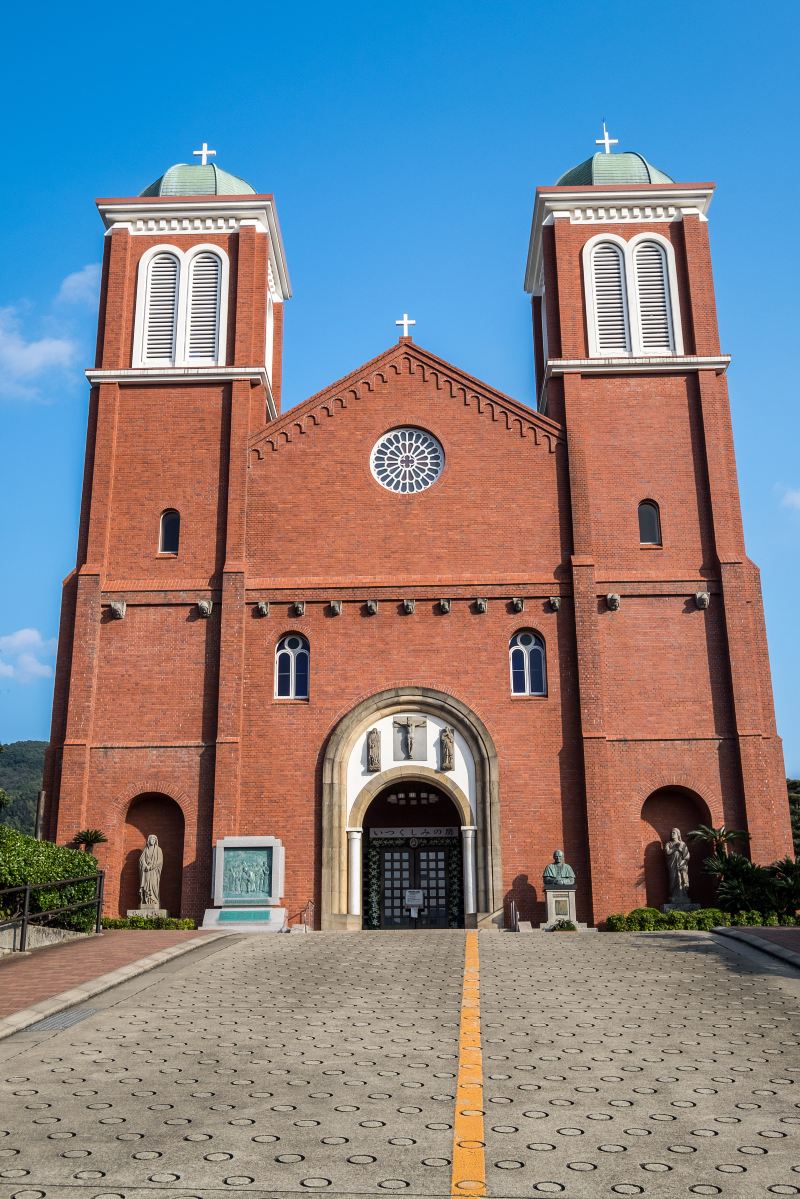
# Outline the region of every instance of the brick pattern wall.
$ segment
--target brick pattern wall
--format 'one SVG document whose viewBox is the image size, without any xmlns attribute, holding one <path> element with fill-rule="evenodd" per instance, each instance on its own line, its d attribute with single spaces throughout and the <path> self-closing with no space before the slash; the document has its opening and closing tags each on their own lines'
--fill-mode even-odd
<svg viewBox="0 0 800 1199">
<path fill-rule="evenodd" d="M 319 895 L 321 764 L 327 738 L 356 703 L 385 687 L 425 686 L 454 695 L 486 724 L 499 754 L 502 855 L 506 897 L 515 896 L 523 918 L 542 919 L 541 870 L 559 846 L 579 874 L 579 916 L 596 920 L 659 895 L 654 843 L 674 821 L 686 832 L 700 809 L 715 823 L 748 824 L 758 857 L 776 857 L 790 845 L 757 573 L 744 556 L 725 381 L 710 374 L 569 377 L 550 383 L 548 419 L 538 417 L 403 340 L 379 359 L 265 427 L 265 393 L 246 384 L 104 385 L 92 394 L 78 569 L 65 586 L 48 781 L 50 830 L 65 840 L 83 823 L 106 828 L 110 911 L 129 904 L 134 841 L 159 817 L 156 800 L 142 802 L 126 825 L 130 803 L 142 793 L 170 795 L 184 817 L 181 911 L 198 917 L 210 901 L 212 839 L 229 833 L 271 833 L 286 844 L 286 901 L 291 913 Z M 587 353 L 580 250 L 595 228 L 561 221 L 543 231 L 550 355 L 581 358 Z M 675 246 L 686 351 L 718 352 L 706 225 L 691 219 L 657 227 Z M 445 446 L 446 468 L 436 485 L 414 498 L 389 494 L 371 477 L 368 453 L 381 434 L 401 423 L 429 428 Z M 234 362 L 249 366 L 263 343 L 266 241 L 247 229 L 219 238 L 232 262 L 229 345 Z M 98 359 L 106 367 L 130 364 L 137 261 L 154 241 L 116 230 L 106 246 Z M 508 639 L 522 627 L 535 628 L 547 642 L 548 697 L 522 700 L 509 695 Z M 310 701 L 274 700 L 274 644 L 288 630 L 303 632 L 312 647 Z M 637 505 L 645 497 L 660 504 L 664 545 L 655 551 L 638 546 Z M 158 517 L 165 506 L 182 511 L 181 549 L 175 560 L 157 555 Z M 277 306 L 273 384 L 280 401 L 282 306 Z M 126 619 L 110 620 L 107 603 L 125 597 Z M 165 824 L 174 877 L 182 850 Z M 613 590 L 623 597 L 619 612 L 609 612 L 604 597 Z M 702 612 L 691 597 L 709 589 L 712 606 Z M 198 616 L 199 597 L 214 600 L 210 619 Z M 417 599 L 414 615 L 403 615 L 399 600 Z M 268 599 L 270 617 L 257 618 L 254 604 Z M 525 614 L 512 612 L 510 597 L 525 597 Z M 381 600 L 377 616 L 366 615 L 366 598 Z M 307 602 L 303 617 L 290 611 L 295 599 Z M 474 610 L 478 596 L 490 600 L 485 615 Z"/>
</svg>

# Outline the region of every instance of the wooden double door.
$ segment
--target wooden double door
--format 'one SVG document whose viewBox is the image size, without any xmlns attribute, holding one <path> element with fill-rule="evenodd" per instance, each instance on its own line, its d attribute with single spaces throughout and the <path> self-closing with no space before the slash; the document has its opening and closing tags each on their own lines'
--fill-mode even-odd
<svg viewBox="0 0 800 1199">
<path fill-rule="evenodd" d="M 380 928 L 385 929 L 438 929 L 463 926 L 460 878 L 460 843 L 456 841 L 446 845 L 420 842 L 380 847 Z M 414 916 L 414 909 L 408 902 L 408 892 L 417 892 L 422 901 Z"/>
</svg>

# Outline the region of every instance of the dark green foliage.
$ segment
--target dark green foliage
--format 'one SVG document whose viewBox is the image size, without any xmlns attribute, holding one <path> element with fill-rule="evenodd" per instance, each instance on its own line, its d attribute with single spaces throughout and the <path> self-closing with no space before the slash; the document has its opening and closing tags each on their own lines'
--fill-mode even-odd
<svg viewBox="0 0 800 1199">
<path fill-rule="evenodd" d="M 717 880 L 717 894 L 719 906 L 730 912 L 754 911 L 794 917 L 800 907 L 800 865 L 790 857 L 767 866 L 757 865 L 742 855 L 734 853 L 723 855 L 713 855 L 706 860 L 705 868 Z"/>
<path fill-rule="evenodd" d="M 800 856 L 800 780 L 796 779 L 787 779 L 791 824 L 795 856 Z"/>
<path fill-rule="evenodd" d="M 0 889 L 23 886 L 27 883 L 47 883 L 94 874 L 98 868 L 94 856 L 44 841 L 40 841 L 5 826 L 0 826 Z M 31 893 L 30 912 L 35 913 L 94 899 L 96 885 L 92 880 L 65 887 L 36 890 Z M 61 915 L 39 922 L 73 930 L 86 931 L 93 927 L 95 917 L 94 908 L 87 908 L 80 911 Z M 20 894 L 0 897 L 0 909 L 3 920 L 21 910 L 22 898 Z"/>
<path fill-rule="evenodd" d="M 0 813 L 0 823 L 30 835 L 34 834 L 38 792 L 41 788 L 44 757 L 46 741 L 20 741 L 4 745 L 0 758 L 0 788 L 9 794 L 10 802 Z"/>
<path fill-rule="evenodd" d="M 630 932 L 647 931 L 660 932 L 674 930 L 708 931 L 712 928 L 734 926 L 740 927 L 793 926 L 798 923 L 794 916 L 781 916 L 773 912 L 762 913 L 752 910 L 730 913 L 717 908 L 708 908 L 691 911 L 675 911 L 667 913 L 645 908 L 635 910 L 627 915 L 621 913 L 610 915 L 605 922 L 605 931 L 618 932 Z"/>
<path fill-rule="evenodd" d="M 94 828 L 82 829 L 74 835 L 73 844 L 89 853 L 93 853 L 93 847 L 98 844 L 107 843 L 108 839 L 100 829 Z"/>
<path fill-rule="evenodd" d="M 702 825 L 688 833 L 689 838 L 710 846 L 714 855 L 723 856 L 729 852 L 732 844 L 739 842 L 743 843 L 749 840 L 749 834 L 745 831 L 729 829 L 724 825 L 717 827 Z"/>
<path fill-rule="evenodd" d="M 568 932 L 577 931 L 577 927 L 573 921 L 565 918 L 561 918 L 554 923 L 551 931 L 560 932 Z"/>
<path fill-rule="evenodd" d="M 194 930 L 197 926 L 195 920 L 187 918 L 182 919 L 165 917 L 155 917 L 151 918 L 138 916 L 136 917 L 122 918 L 102 917 L 102 929 L 145 930 Z"/>
</svg>

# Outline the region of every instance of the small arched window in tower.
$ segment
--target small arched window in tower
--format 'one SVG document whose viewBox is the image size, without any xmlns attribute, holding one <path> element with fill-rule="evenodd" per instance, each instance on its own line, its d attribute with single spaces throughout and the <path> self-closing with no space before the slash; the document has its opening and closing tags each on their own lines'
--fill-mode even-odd
<svg viewBox="0 0 800 1199">
<path fill-rule="evenodd" d="M 179 550 L 180 532 L 180 513 L 174 509 L 167 509 L 162 514 L 160 522 L 159 552 L 164 554 L 177 555 Z"/>
<path fill-rule="evenodd" d="M 150 261 L 147 268 L 142 356 L 145 365 L 175 365 L 176 345 L 179 269 L 179 259 L 172 253 L 158 253 Z"/>
<path fill-rule="evenodd" d="M 659 507 L 653 500 L 646 500 L 639 503 L 638 512 L 640 543 L 644 545 L 652 545 L 661 546 L 662 540 Z"/>
<path fill-rule="evenodd" d="M 663 245 L 655 241 L 641 241 L 634 249 L 634 283 L 642 353 L 674 350 L 674 340 L 672 324 L 672 309 L 666 251 Z"/>
<path fill-rule="evenodd" d="M 512 694 L 542 696 L 546 695 L 546 671 L 545 648 L 542 638 L 532 630 L 522 630 L 512 637 L 509 646 L 510 674 Z"/>
<path fill-rule="evenodd" d="M 599 354 L 629 353 L 630 349 L 630 334 L 626 292 L 625 261 L 622 248 L 612 241 L 601 241 L 591 251 L 593 301 L 596 347 Z"/>
<path fill-rule="evenodd" d="M 309 644 L 305 638 L 295 633 L 290 633 L 281 638 L 276 647 L 275 672 L 275 697 L 283 699 L 309 699 Z"/>
<path fill-rule="evenodd" d="M 189 289 L 186 346 L 186 360 L 190 363 L 217 364 L 219 355 L 220 313 L 222 266 L 220 257 L 216 253 L 204 251 L 192 257 L 189 268 Z"/>
</svg>

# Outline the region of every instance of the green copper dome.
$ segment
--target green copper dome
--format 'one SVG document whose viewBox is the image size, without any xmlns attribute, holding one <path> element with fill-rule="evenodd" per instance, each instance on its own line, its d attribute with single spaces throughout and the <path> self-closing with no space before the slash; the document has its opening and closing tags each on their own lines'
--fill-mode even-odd
<svg viewBox="0 0 800 1199">
<path fill-rule="evenodd" d="M 674 183 L 670 176 L 656 168 L 637 152 L 610 153 L 598 152 L 588 159 L 565 173 L 557 180 L 556 186 L 582 186 L 622 184 Z"/>
<path fill-rule="evenodd" d="M 255 194 L 255 189 L 245 181 L 219 168 L 216 164 L 210 163 L 206 165 L 178 163 L 170 167 L 162 176 L 141 192 L 141 196 L 186 196 Z"/>
</svg>

